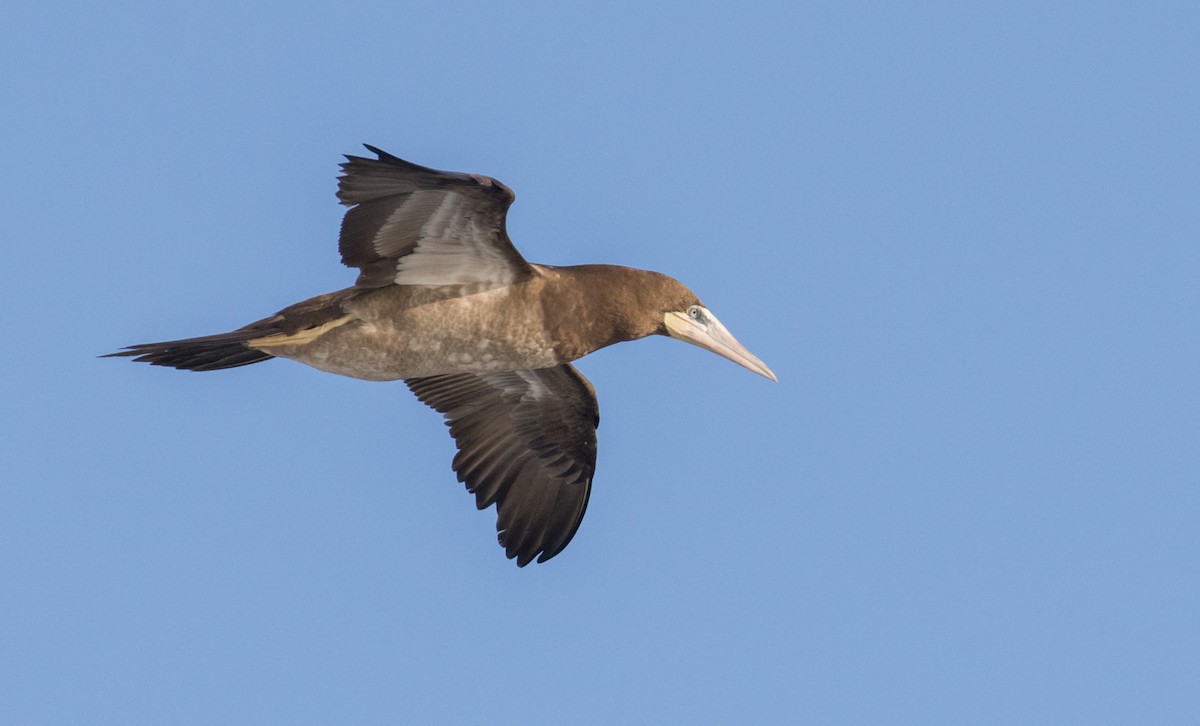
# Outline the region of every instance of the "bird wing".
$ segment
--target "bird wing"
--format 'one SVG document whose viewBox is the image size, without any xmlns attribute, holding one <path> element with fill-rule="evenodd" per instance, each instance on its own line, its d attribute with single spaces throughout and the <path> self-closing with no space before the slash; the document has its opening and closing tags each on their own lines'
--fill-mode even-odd
<svg viewBox="0 0 1200 726">
<path fill-rule="evenodd" d="M 516 558 L 519 566 L 550 559 L 565 548 L 578 528 L 587 506 L 597 453 L 598 405 L 592 385 L 570 363 L 551 368 L 481 373 L 451 374 L 409 379 L 405 382 L 421 401 L 443 414 L 459 450 L 452 464 L 459 478 L 475 496 L 479 510 L 496 503 L 498 539 L 509 558 Z"/>
<path fill-rule="evenodd" d="M 346 212 L 341 228 L 339 248 L 344 265 L 360 268 L 358 287 L 381 287 L 389 284 L 414 285 L 437 285 L 479 283 L 494 287 L 511 284 L 532 275 L 532 268 L 514 247 L 506 232 L 506 211 L 516 197 L 506 185 L 486 176 L 439 171 L 416 165 L 366 145 L 379 159 L 347 156 L 339 180 L 338 199 L 352 208 Z"/>
</svg>

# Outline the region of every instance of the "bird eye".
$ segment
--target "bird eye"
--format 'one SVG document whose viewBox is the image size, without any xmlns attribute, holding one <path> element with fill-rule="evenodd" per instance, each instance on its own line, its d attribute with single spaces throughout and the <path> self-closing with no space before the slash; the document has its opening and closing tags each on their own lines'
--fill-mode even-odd
<svg viewBox="0 0 1200 726">
<path fill-rule="evenodd" d="M 699 306 L 692 306 L 688 308 L 687 313 L 691 319 L 699 321 L 702 317 L 702 312 Z"/>
</svg>

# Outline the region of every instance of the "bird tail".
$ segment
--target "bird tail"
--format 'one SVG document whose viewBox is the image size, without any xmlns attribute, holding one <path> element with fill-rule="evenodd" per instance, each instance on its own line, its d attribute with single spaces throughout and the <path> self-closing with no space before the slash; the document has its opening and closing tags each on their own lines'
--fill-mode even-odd
<svg viewBox="0 0 1200 726">
<path fill-rule="evenodd" d="M 270 354 L 248 347 L 246 341 L 262 336 L 262 330 L 249 330 L 245 328 L 228 333 L 171 341 L 132 345 L 120 351 L 100 357 L 132 357 L 135 361 L 176 368 L 182 370 L 205 371 L 227 369 L 255 363 L 274 357 Z"/>
<path fill-rule="evenodd" d="M 293 305 L 272 316 L 227 333 L 165 342 L 138 344 L 101 357 L 131 357 L 136 361 L 184 370 L 203 371 L 227 369 L 256 363 L 276 356 L 258 349 L 275 345 L 310 342 L 321 334 L 350 320 L 342 305 L 347 301 L 363 293 L 358 287 L 317 296 Z M 257 347 L 250 347 L 253 341 Z"/>
</svg>

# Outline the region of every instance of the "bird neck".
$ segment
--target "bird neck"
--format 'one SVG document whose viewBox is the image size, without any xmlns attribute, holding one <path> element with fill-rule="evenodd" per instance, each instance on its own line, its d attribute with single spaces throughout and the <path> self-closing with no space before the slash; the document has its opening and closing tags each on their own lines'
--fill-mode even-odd
<svg viewBox="0 0 1200 726">
<path fill-rule="evenodd" d="M 584 265 L 567 267 L 540 267 L 546 286 L 544 315 L 563 359 L 569 361 L 615 343 L 639 339 L 658 332 L 663 320 L 652 295 L 663 275 L 633 268 L 608 265 Z"/>
</svg>

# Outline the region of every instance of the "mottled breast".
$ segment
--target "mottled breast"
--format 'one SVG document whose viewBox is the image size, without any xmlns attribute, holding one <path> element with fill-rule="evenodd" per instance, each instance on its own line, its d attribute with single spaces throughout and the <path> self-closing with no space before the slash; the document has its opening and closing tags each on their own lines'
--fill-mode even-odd
<svg viewBox="0 0 1200 726">
<path fill-rule="evenodd" d="M 316 335 L 280 339 L 274 343 L 256 340 L 254 346 L 277 356 L 293 359 L 324 371 L 367 380 L 390 380 L 460 372 L 478 372 L 550 367 L 563 362 L 557 357 L 536 292 L 524 284 L 488 289 L 472 289 L 466 286 L 423 287 L 415 286 L 388 286 L 344 302 L 346 316 L 327 325 Z"/>
</svg>

